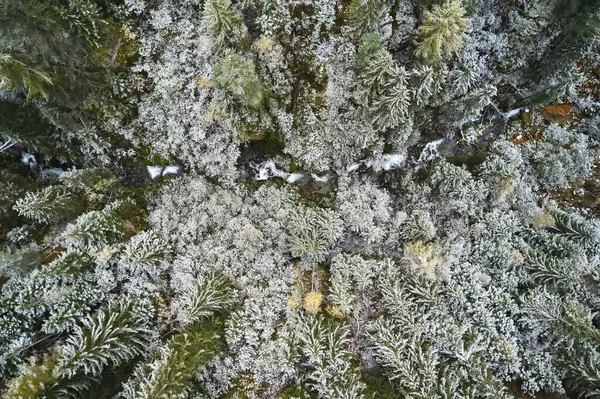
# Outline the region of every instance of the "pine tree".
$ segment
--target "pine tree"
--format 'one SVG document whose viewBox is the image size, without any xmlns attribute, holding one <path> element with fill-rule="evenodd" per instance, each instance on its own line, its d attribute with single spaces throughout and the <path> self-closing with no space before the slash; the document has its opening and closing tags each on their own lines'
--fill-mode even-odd
<svg viewBox="0 0 600 399">
<path fill-rule="evenodd" d="M 75 215 L 82 210 L 82 204 L 77 195 L 65 188 L 58 186 L 49 186 L 40 191 L 27 194 L 16 202 L 14 209 L 21 215 L 41 223 L 47 223 L 67 220 Z"/>
<path fill-rule="evenodd" d="M 213 77 L 215 87 L 228 93 L 237 101 L 244 105 L 257 110 L 262 109 L 264 98 L 264 86 L 256 72 L 254 64 L 251 60 L 235 53 L 229 53 L 214 70 Z"/>
<path fill-rule="evenodd" d="M 335 243 L 341 236 L 343 225 L 336 213 L 330 210 L 301 207 L 291 213 L 288 223 L 290 250 L 293 257 L 300 257 L 305 268 L 309 270 L 313 268 L 316 264 L 323 261 L 331 245 Z"/>
<path fill-rule="evenodd" d="M 207 277 L 201 276 L 190 284 L 174 304 L 174 306 L 178 311 L 178 317 L 182 327 L 191 324 L 211 315 L 215 312 L 225 309 L 231 304 L 233 297 L 233 293 L 230 284 L 225 278 L 218 276 L 211 276 Z"/>
<path fill-rule="evenodd" d="M 309 384 L 319 397 L 330 398 L 353 398 L 360 399 L 365 397 L 363 393 L 365 386 L 360 379 L 360 373 L 352 362 L 352 354 L 346 349 L 350 339 L 348 327 L 336 321 L 325 319 L 320 316 L 307 316 L 300 319 L 300 323 L 298 327 L 298 338 L 303 344 L 302 350 L 307 359 L 306 364 L 309 369 L 308 376 Z"/>
<path fill-rule="evenodd" d="M 106 169 L 97 167 L 92 168 L 78 169 L 70 170 L 64 173 L 60 178 L 61 183 L 67 187 L 71 188 L 71 189 L 80 191 L 93 189 L 97 185 L 101 185 L 105 186 L 109 185 L 116 180 L 114 173 Z"/>
<path fill-rule="evenodd" d="M 385 0 L 352 0 L 349 7 L 349 25 L 352 31 L 359 36 L 371 32 L 377 32 L 387 12 L 389 12 L 389 6 Z"/>
<path fill-rule="evenodd" d="M 123 397 L 127 399 L 182 399 L 187 398 L 190 384 L 189 382 L 200 367 L 213 357 L 218 351 L 222 344 L 219 334 L 223 327 L 222 322 L 217 319 L 209 318 L 198 325 L 194 325 L 189 329 L 174 336 L 161 349 L 159 357 L 149 364 L 138 367 L 134 373 L 133 377 L 125 386 Z"/>
<path fill-rule="evenodd" d="M 57 367 L 57 354 L 46 355 L 39 364 L 33 363 L 24 368 L 19 376 L 9 381 L 6 390 L 3 395 L 3 399 L 33 399 L 40 398 L 49 389 L 54 386 L 59 378 L 56 371 Z"/>
<path fill-rule="evenodd" d="M 148 351 L 152 344 L 153 336 L 151 328 L 151 322 L 153 318 L 153 310 L 149 302 L 133 298 L 124 298 L 114 302 L 110 303 L 95 314 L 84 319 L 81 327 L 77 327 L 74 332 L 60 349 L 58 361 L 59 375 L 64 378 L 71 378 L 80 373 L 97 377 L 107 365 L 117 366 L 136 357 Z"/>
<path fill-rule="evenodd" d="M 408 72 L 403 68 L 396 65 L 390 53 L 383 49 L 378 41 L 378 35 L 372 34 L 364 37 L 359 46 L 357 62 L 361 78 L 361 84 L 356 93 L 357 98 L 369 111 L 372 116 L 375 125 L 379 130 L 384 130 L 398 126 L 401 122 L 407 120 L 411 96 L 411 92 L 408 86 Z"/>
<path fill-rule="evenodd" d="M 575 242 L 587 251 L 591 253 L 598 253 L 600 250 L 600 227 L 592 221 L 587 221 L 580 217 L 563 211 L 557 210 L 551 213 L 556 222 L 553 228 L 559 234 Z"/>
<path fill-rule="evenodd" d="M 424 277 L 431 280 L 442 277 L 444 273 L 443 266 L 444 259 L 436 253 L 439 251 L 437 246 L 432 243 L 428 244 L 424 244 L 420 241 L 407 243 L 404 247 L 404 260 L 408 267 L 415 275 Z"/>
<path fill-rule="evenodd" d="M 23 197 L 29 185 L 27 179 L 19 175 L 10 173 L 4 170 L 0 170 L 0 223 L 5 226 L 10 227 L 20 220 L 17 213 L 13 208 L 15 203 L 19 198 Z"/>
<path fill-rule="evenodd" d="M 429 215 L 422 213 L 414 213 L 407 218 L 402 224 L 400 228 L 400 236 L 404 239 L 410 241 L 421 241 L 426 242 L 432 239 L 435 235 L 436 231 L 435 227 L 430 219 Z"/>
<path fill-rule="evenodd" d="M 566 374 L 565 381 L 570 390 L 577 392 L 578 397 L 595 399 L 600 398 L 600 355 L 597 349 L 592 345 L 586 344 L 579 355 L 571 357 L 566 365 Z"/>
<path fill-rule="evenodd" d="M 552 14 L 552 24 L 558 34 L 551 36 L 551 42 L 548 47 L 549 51 L 535 62 L 531 63 L 529 68 L 523 76 L 524 80 L 523 85 L 530 85 L 532 94 L 521 100 L 516 104 L 547 104 L 563 92 L 566 85 L 573 76 L 572 67 L 596 50 L 600 44 L 600 4 L 593 0 L 575 0 L 571 1 L 559 1 L 551 3 L 554 7 Z"/>
<path fill-rule="evenodd" d="M 132 206 L 132 202 L 126 201 L 116 201 L 100 211 L 91 211 L 80 216 L 72 223 L 67 226 L 62 236 L 69 246 L 78 248 L 91 247 L 96 247 L 105 244 L 115 242 L 123 237 L 123 233 L 122 214 L 123 210 Z"/>
<path fill-rule="evenodd" d="M 203 27 L 212 34 L 214 42 L 214 46 L 217 51 L 221 51 L 224 47 L 235 48 L 240 47 L 246 38 L 247 30 L 243 20 L 242 14 L 230 0 L 206 0 L 204 4 L 202 21 Z"/>
<path fill-rule="evenodd" d="M 444 56 L 450 56 L 462 47 L 469 20 L 465 17 L 466 11 L 459 0 L 449 0 L 441 5 L 434 5 L 431 11 L 425 11 L 425 20 L 419 28 L 421 39 L 418 45 L 416 53 L 418 56 L 429 62 L 434 62 L 441 59 Z"/>
<path fill-rule="evenodd" d="M 56 104 L 73 106 L 82 95 L 90 90 L 92 84 L 97 81 L 99 65 L 93 61 L 93 48 L 99 47 L 108 37 L 108 22 L 101 13 L 100 9 L 96 3 L 90 0 L 73 0 L 66 2 L 55 0 L 40 2 L 29 0 L 3 0 L 2 5 L 3 12 L 0 18 L 0 29 L 6 52 L 0 59 L 0 80 L 4 89 L 9 88 L 22 92 L 29 99 L 39 97 Z"/>
<path fill-rule="evenodd" d="M 529 251 L 526 256 L 524 267 L 530 279 L 539 284 L 550 284 L 557 287 L 568 288 L 575 286 L 581 278 L 580 270 L 568 259 L 563 260 L 534 251 Z"/>
<path fill-rule="evenodd" d="M 78 322 L 103 300 L 104 296 L 90 276 L 91 266 L 90 259 L 80 253 L 70 252 L 62 255 L 48 264 L 42 265 L 25 276 L 14 277 L 3 284 L 0 300 L 0 308 L 4 309 L 0 317 L 0 341 L 7 343 L 6 347 L 0 346 L 0 357 L 7 356 L 0 368 L 3 374 L 12 372 L 13 367 L 34 348 L 28 344 L 37 340 L 36 336 L 41 332 L 48 334 L 57 334 L 72 330 Z M 22 356 L 14 356 L 15 352 Z M 11 347 L 10 343 L 17 345 Z"/>
<path fill-rule="evenodd" d="M 155 233 L 151 232 L 143 232 L 133 237 L 126 243 L 119 261 L 122 264 L 137 268 L 150 269 L 158 267 L 160 263 L 168 259 L 171 249 L 169 244 Z"/>
</svg>

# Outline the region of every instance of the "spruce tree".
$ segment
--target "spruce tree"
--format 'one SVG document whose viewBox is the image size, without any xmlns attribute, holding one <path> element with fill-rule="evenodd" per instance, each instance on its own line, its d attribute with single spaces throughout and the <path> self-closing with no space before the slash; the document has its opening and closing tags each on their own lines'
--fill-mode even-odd
<svg viewBox="0 0 600 399">
<path fill-rule="evenodd" d="M 124 236 L 121 211 L 125 208 L 132 207 L 131 203 L 127 201 L 117 201 L 108 205 L 99 211 L 91 211 L 80 216 L 72 223 L 68 225 L 62 235 L 67 245 L 78 248 L 93 247 L 97 247 L 109 243 L 115 242 Z"/>
<path fill-rule="evenodd" d="M 255 70 L 254 64 L 251 60 L 236 53 L 228 53 L 214 70 L 213 78 L 215 87 L 228 93 L 238 102 L 246 106 L 259 111 L 263 106 L 265 88 L 258 75 Z"/>
<path fill-rule="evenodd" d="M 560 33 L 553 36 L 547 53 L 531 65 L 524 75 L 524 85 L 531 85 L 531 95 L 516 104 L 546 104 L 562 93 L 569 80 L 573 78 L 572 73 L 568 70 L 589 55 L 598 50 L 600 43 L 600 3 L 593 0 L 562 0 L 554 3 L 554 7 L 551 23 L 558 28 Z"/>
<path fill-rule="evenodd" d="M 242 45 L 247 35 L 247 30 L 243 20 L 242 14 L 230 0 L 208 0 L 204 2 L 202 22 L 205 29 L 212 35 L 214 42 L 214 47 L 217 52 L 221 51 L 225 48 L 236 48 Z"/>
<path fill-rule="evenodd" d="M 465 16 L 466 12 L 459 0 L 449 0 L 441 5 L 434 5 L 431 11 L 426 11 L 424 21 L 419 27 L 421 38 L 418 44 L 416 54 L 428 62 L 435 62 L 439 60 L 444 56 L 449 57 L 462 47 L 466 31 L 469 21 Z"/>
<path fill-rule="evenodd" d="M 177 334 L 170 339 L 161 350 L 158 358 L 150 363 L 137 368 L 132 378 L 125 386 L 123 397 L 127 399 L 187 399 L 190 386 L 190 381 L 199 368 L 212 358 L 216 352 L 220 349 L 221 345 L 219 332 L 223 326 L 221 321 L 209 318 L 201 323 L 194 325 L 182 332 Z"/>
<path fill-rule="evenodd" d="M 13 89 L 30 99 L 41 97 L 47 101 L 69 107 L 77 103 L 97 80 L 98 73 L 101 68 L 97 63 L 92 62 L 93 49 L 99 47 L 109 34 L 106 30 L 108 23 L 97 4 L 91 0 L 64 1 L 52 0 L 41 2 L 30 0 L 1 0 L 0 29 L 3 41 L 5 52 L 0 59 L 0 79 L 3 89 Z"/>
<path fill-rule="evenodd" d="M 390 12 L 390 6 L 386 0 L 352 0 L 349 7 L 349 25 L 352 31 L 359 36 L 371 32 L 377 32 L 384 19 L 386 12 Z"/>
<path fill-rule="evenodd" d="M 232 302 L 232 289 L 230 283 L 224 278 L 220 276 L 201 276 L 190 284 L 174 304 L 175 308 L 178 309 L 178 317 L 182 326 L 190 325 L 216 312 L 227 308 Z"/>
<path fill-rule="evenodd" d="M 75 215 L 82 210 L 82 205 L 81 201 L 76 194 L 69 190 L 59 186 L 49 186 L 40 191 L 28 193 L 23 197 L 16 201 L 14 208 L 19 214 L 40 223 L 47 223 L 67 220 Z"/>
<path fill-rule="evenodd" d="M 59 351 L 58 368 L 60 376 L 64 378 L 71 378 L 80 373 L 92 376 L 98 376 L 109 365 L 116 366 L 146 352 L 150 346 L 153 338 L 151 324 L 153 317 L 153 311 L 148 301 L 134 298 L 125 298 L 110 303 L 95 314 L 84 319 L 81 327 L 76 328 L 73 333 Z"/>
</svg>

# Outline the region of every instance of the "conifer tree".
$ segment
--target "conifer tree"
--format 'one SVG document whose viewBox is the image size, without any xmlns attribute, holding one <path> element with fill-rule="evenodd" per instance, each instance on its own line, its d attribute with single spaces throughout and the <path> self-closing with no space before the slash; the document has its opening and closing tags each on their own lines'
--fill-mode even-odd
<svg viewBox="0 0 600 399">
<path fill-rule="evenodd" d="M 175 301 L 174 306 L 177 311 L 179 320 L 182 326 L 191 324 L 228 307 L 231 303 L 233 298 L 231 286 L 227 280 L 220 276 L 201 276 L 186 287 L 180 298 Z"/>
<path fill-rule="evenodd" d="M 570 69 L 600 46 L 600 4 L 592 0 L 575 0 L 571 1 L 558 1 L 553 3 L 552 22 L 560 32 L 552 37 L 548 52 L 534 62 L 524 76 L 523 84 L 532 86 L 531 95 L 522 100 L 518 103 L 537 104 L 546 104 L 562 93 L 569 79 L 573 79 L 573 74 Z"/>
<path fill-rule="evenodd" d="M 9 381 L 6 390 L 3 395 L 3 399 L 33 399 L 40 398 L 48 390 L 56 384 L 58 377 L 56 372 L 58 355 L 54 354 L 44 356 L 39 364 L 32 363 L 25 368 L 19 376 Z"/>
<path fill-rule="evenodd" d="M 204 2 L 202 22 L 205 29 L 212 34 L 214 42 L 214 46 L 217 52 L 221 51 L 224 47 L 235 48 L 241 45 L 245 38 L 247 30 L 244 24 L 242 14 L 230 0 L 208 0 Z"/>
<path fill-rule="evenodd" d="M 319 316 L 307 316 L 300 319 L 298 330 L 298 338 L 304 345 L 302 349 L 307 359 L 306 365 L 309 369 L 308 377 L 310 385 L 319 397 L 330 398 L 355 398 L 360 399 L 365 398 L 364 393 L 365 385 L 360 379 L 360 375 L 352 362 L 352 354 L 346 349 L 349 342 L 349 331 L 348 327 L 336 321 L 329 320 Z"/>
<path fill-rule="evenodd" d="M 123 397 L 127 399 L 183 399 L 188 397 L 189 387 L 189 381 L 201 366 L 211 359 L 221 346 L 219 333 L 223 323 L 216 319 L 209 318 L 197 325 L 193 325 L 185 331 L 173 336 L 161 350 L 158 358 L 150 363 L 137 368 L 133 377 L 125 386 Z"/>
<path fill-rule="evenodd" d="M 17 213 L 13 208 L 15 203 L 19 198 L 23 197 L 28 186 L 27 181 L 24 177 L 10 173 L 4 170 L 0 170 L 0 222 L 6 226 L 13 226 L 18 219 Z"/>
<path fill-rule="evenodd" d="M 162 261 L 167 260 L 171 248 L 167 242 L 154 233 L 143 232 L 133 237 L 127 243 L 119 260 L 121 264 L 147 269 L 151 269 L 157 267 Z"/>
<path fill-rule="evenodd" d="M 379 34 L 371 34 L 363 37 L 359 46 L 357 62 L 362 82 L 356 93 L 359 101 L 368 109 L 377 128 L 383 130 L 397 126 L 403 121 L 407 121 L 411 95 L 408 85 L 408 72 L 402 67 L 398 67 L 394 61 L 392 55 L 381 46 Z"/>
<path fill-rule="evenodd" d="M 64 106 L 72 106 L 87 93 L 93 84 L 98 82 L 97 76 L 102 67 L 95 57 L 94 51 L 107 43 L 113 33 L 114 23 L 108 20 L 96 0 L 73 0 L 69 1 L 51 0 L 42 3 L 30 0 L 2 0 L 3 13 L 0 18 L 0 25 L 6 51 L 0 61 L 0 79 L 3 89 L 14 89 L 22 93 L 28 98 L 40 97 L 52 103 Z"/>
<path fill-rule="evenodd" d="M 558 210 L 552 213 L 555 220 L 555 224 L 553 227 L 559 234 L 577 243 L 592 254 L 600 252 L 600 226 L 593 221 L 587 221 L 577 215 L 567 213 L 563 211 Z"/>
<path fill-rule="evenodd" d="M 327 252 L 331 245 L 335 243 L 342 233 L 342 222 L 336 214 L 332 210 L 314 209 L 308 208 L 303 206 L 293 212 L 290 216 L 288 227 L 290 234 L 290 249 L 292 256 L 302 258 L 304 268 L 310 270 L 315 267 L 317 263 L 323 261 Z"/>
<path fill-rule="evenodd" d="M 49 186 L 40 191 L 28 193 L 17 201 L 14 208 L 19 214 L 35 221 L 42 223 L 46 223 L 55 222 L 68 219 L 76 215 L 82 208 L 81 202 L 77 195 L 69 190 L 59 186 Z"/>
<path fill-rule="evenodd" d="M 102 211 L 91 211 L 80 216 L 73 223 L 69 224 L 62 235 L 68 245 L 79 248 L 82 247 L 92 247 L 114 242 L 123 236 L 122 214 L 123 209 L 131 207 L 132 203 L 128 201 L 117 201 L 108 205 Z"/>
<path fill-rule="evenodd" d="M 251 60 L 244 57 L 236 53 L 228 53 L 214 70 L 213 78 L 215 87 L 228 93 L 237 101 L 244 105 L 254 109 L 261 109 L 264 98 L 264 86 L 256 72 L 254 64 Z"/>
<path fill-rule="evenodd" d="M 112 303 L 98 311 L 94 316 L 89 316 L 83 320 L 83 327 L 78 327 L 61 348 L 58 360 L 58 366 L 60 377 L 71 378 L 80 373 L 97 377 L 108 365 L 116 366 L 146 352 L 151 346 L 153 336 L 151 328 L 151 322 L 153 318 L 153 311 L 148 301 L 134 298 L 124 298 Z"/>
<path fill-rule="evenodd" d="M 462 47 L 466 31 L 469 21 L 465 16 L 466 12 L 459 0 L 449 0 L 441 5 L 434 5 L 431 11 L 425 11 L 425 20 L 419 27 L 421 38 L 417 48 L 416 54 L 428 62 L 434 62 L 441 59 L 444 56 L 449 57 Z"/>
<path fill-rule="evenodd" d="M 385 0 L 352 0 L 349 7 L 349 25 L 353 32 L 360 36 L 366 33 L 373 32 L 377 32 L 383 20 L 385 15 L 388 10 L 389 6 Z"/>
</svg>

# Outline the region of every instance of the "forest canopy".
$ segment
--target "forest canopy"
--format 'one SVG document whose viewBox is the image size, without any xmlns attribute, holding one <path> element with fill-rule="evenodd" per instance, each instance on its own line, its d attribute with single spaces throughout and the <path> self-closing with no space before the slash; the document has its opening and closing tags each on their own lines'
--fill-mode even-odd
<svg viewBox="0 0 600 399">
<path fill-rule="evenodd" d="M 9 399 L 121 398 L 126 399 L 255 399 L 383 399 L 600 398 L 600 1 L 587 0 L 0 0 L 0 398 Z"/>
</svg>

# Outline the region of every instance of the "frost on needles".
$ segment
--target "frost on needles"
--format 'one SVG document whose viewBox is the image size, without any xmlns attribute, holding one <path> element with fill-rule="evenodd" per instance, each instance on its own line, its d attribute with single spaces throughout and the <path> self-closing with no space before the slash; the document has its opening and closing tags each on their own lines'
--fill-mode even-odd
<svg viewBox="0 0 600 399">
<path fill-rule="evenodd" d="M 600 398 L 600 2 L 587 0 L 0 0 L 0 398 L 13 399 L 119 398 L 130 399 L 377 399 Z"/>
</svg>

